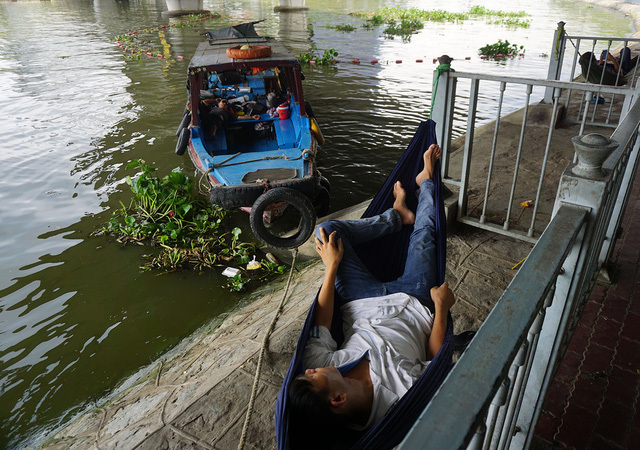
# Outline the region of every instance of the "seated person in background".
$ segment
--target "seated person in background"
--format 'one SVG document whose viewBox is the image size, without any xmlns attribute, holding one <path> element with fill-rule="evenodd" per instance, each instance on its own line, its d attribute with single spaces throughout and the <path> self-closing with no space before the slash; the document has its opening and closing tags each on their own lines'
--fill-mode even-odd
<svg viewBox="0 0 640 450">
<path fill-rule="evenodd" d="M 292 382 L 288 394 L 292 417 L 300 424 L 306 424 L 331 435 L 340 426 L 362 431 L 380 420 L 394 403 L 410 389 L 443 344 L 447 327 L 448 311 L 456 300 L 447 284 L 436 285 L 437 269 L 436 262 L 434 184 L 431 179 L 435 163 L 442 153 L 438 145 L 432 145 L 424 154 L 424 170 L 417 175 L 416 182 L 420 189 L 416 215 L 405 204 L 406 192 L 398 181 L 394 187 L 394 207 L 379 216 L 356 220 L 324 222 L 318 229 L 315 248 L 325 264 L 325 274 L 315 311 L 313 326 L 305 351 L 303 366 L 307 370 Z M 381 283 L 367 269 L 351 247 L 400 230 L 405 223 L 414 225 L 403 275 L 395 281 Z M 335 290 L 346 303 L 335 307 L 341 307 L 345 340 L 339 350 L 329 331 L 332 323 Z M 436 308 L 432 313 L 426 306 L 430 297 Z"/>
<path fill-rule="evenodd" d="M 230 107 L 226 99 L 216 98 L 212 99 L 202 99 L 201 106 L 200 116 L 203 123 L 203 127 L 211 132 L 211 135 L 215 137 L 219 125 L 226 125 L 229 123 L 239 120 L 260 120 L 260 115 L 256 115 L 248 116 L 249 115 L 238 116 Z"/>
<path fill-rule="evenodd" d="M 607 66 L 617 72 L 621 69 L 623 75 L 627 74 L 628 72 L 632 70 L 635 65 L 636 61 L 632 60 L 631 55 L 631 51 L 629 47 L 623 47 L 618 58 L 614 57 L 608 50 L 602 50 L 600 58 L 598 62 L 600 66 Z"/>
</svg>

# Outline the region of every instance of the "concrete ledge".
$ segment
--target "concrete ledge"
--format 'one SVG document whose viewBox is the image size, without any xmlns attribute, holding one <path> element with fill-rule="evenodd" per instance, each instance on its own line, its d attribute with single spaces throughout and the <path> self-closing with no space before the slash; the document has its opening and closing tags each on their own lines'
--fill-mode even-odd
<svg viewBox="0 0 640 450">
<path fill-rule="evenodd" d="M 292 12 L 305 11 L 309 10 L 309 7 L 288 6 L 278 6 L 274 7 L 274 12 Z"/>
<path fill-rule="evenodd" d="M 186 15 L 205 14 L 210 14 L 212 13 L 208 10 L 173 10 L 169 11 L 163 11 L 161 15 L 164 17 L 177 17 Z"/>
</svg>

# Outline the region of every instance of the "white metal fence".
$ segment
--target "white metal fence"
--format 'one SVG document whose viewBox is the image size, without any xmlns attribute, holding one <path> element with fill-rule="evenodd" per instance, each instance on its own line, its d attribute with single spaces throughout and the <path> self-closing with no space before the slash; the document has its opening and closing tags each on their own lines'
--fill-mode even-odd
<svg viewBox="0 0 640 450">
<path fill-rule="evenodd" d="M 551 204 L 557 185 L 550 186 L 546 174 L 549 157 L 555 151 L 551 147 L 553 134 L 557 123 L 577 110 L 580 114 L 580 135 L 587 125 L 617 125 L 628 109 L 637 92 L 631 88 L 560 81 L 486 75 L 451 71 L 441 73 L 434 98 L 432 117 L 437 122 L 437 138 L 443 149 L 443 181 L 458 192 L 457 218 L 459 222 L 511 236 L 531 242 L 535 242 L 548 223 L 551 210 L 546 210 L 542 215 L 539 207 L 545 202 L 541 196 L 545 183 L 548 200 Z M 536 172 L 538 181 L 536 187 L 525 195 L 533 201 L 529 223 L 523 223 L 522 217 L 514 221 L 513 213 L 514 205 L 519 203 L 515 196 L 520 174 L 523 168 L 521 158 L 526 147 L 525 136 L 531 120 L 530 108 L 539 106 L 530 104 L 535 91 L 548 90 L 552 92 L 552 103 L 548 107 L 546 135 L 538 138 L 547 140 L 544 152 L 539 160 L 528 163 L 526 168 L 529 173 Z M 500 186 L 496 188 L 496 172 L 494 168 L 501 145 L 501 126 L 505 116 L 502 109 L 506 92 L 512 96 L 521 96 L 524 110 L 520 125 L 520 139 L 516 151 L 506 157 L 511 158 L 508 164 L 502 158 L 498 182 Z M 495 120 L 491 146 L 487 164 L 485 179 L 479 179 L 478 170 L 473 170 L 479 163 L 474 151 L 477 117 L 481 110 L 484 116 L 493 115 Z M 597 99 L 606 97 L 619 100 L 603 115 L 594 115 L 599 106 Z M 464 145 L 457 149 L 452 144 L 461 122 L 466 122 L 464 129 Z M 470 192 L 473 193 L 474 211 L 469 210 Z M 580 97 L 571 104 L 566 103 L 567 96 Z M 483 94 L 483 89 L 499 93 L 497 100 L 495 95 Z M 540 129 L 538 122 L 536 130 Z"/>
<path fill-rule="evenodd" d="M 610 138 L 592 136 L 582 140 L 576 149 L 587 146 L 602 153 L 602 167 L 579 154 L 576 160 L 568 164 L 559 182 L 551 219 L 525 262 L 478 331 L 471 343 L 401 445 L 402 449 L 438 448 L 511 449 L 527 448 L 535 432 L 535 426 L 545 395 L 581 310 L 602 265 L 610 256 L 638 166 L 640 143 L 637 139 L 640 120 L 640 100 L 634 99 Z M 471 83 L 468 111 L 468 122 L 464 159 L 469 161 L 473 154 L 473 125 L 480 81 L 494 78 L 456 72 L 440 79 L 437 96 L 443 106 L 437 116 L 439 139 L 446 151 L 450 136 L 457 79 L 468 79 Z M 633 90 L 566 82 L 500 78 L 501 88 L 510 82 L 523 86 L 528 95 L 538 84 L 552 89 L 552 118 L 557 115 L 561 89 L 587 92 L 586 97 L 604 92 L 616 95 L 634 96 Z M 459 180 L 447 173 L 448 181 L 460 189 L 459 203 L 464 204 L 463 192 L 469 166 L 464 164 Z M 520 142 L 518 153 L 527 147 Z M 500 120 L 500 106 L 495 116 Z M 516 179 L 518 167 L 516 162 L 514 175 Z M 527 126 L 525 113 L 522 126 Z M 549 137 L 554 130 L 549 126 Z"/>
</svg>

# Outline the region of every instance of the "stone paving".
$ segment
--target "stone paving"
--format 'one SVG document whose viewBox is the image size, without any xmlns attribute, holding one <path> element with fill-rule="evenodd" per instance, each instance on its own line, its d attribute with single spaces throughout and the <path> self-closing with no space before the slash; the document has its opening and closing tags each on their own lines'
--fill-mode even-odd
<svg viewBox="0 0 640 450">
<path fill-rule="evenodd" d="M 640 181 L 636 178 L 622 224 L 623 230 L 616 245 L 612 259 L 617 271 L 617 281 L 607 286 L 597 285 L 586 304 L 569 346 L 547 395 L 536 430 L 538 439 L 535 448 L 618 449 L 640 449 L 640 409 L 638 403 L 640 384 L 640 286 L 638 263 L 640 259 Z"/>
</svg>

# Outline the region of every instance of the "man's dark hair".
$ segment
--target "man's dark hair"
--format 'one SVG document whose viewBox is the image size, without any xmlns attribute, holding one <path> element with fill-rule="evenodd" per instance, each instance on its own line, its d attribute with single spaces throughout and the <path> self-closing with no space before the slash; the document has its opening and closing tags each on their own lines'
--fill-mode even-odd
<svg viewBox="0 0 640 450">
<path fill-rule="evenodd" d="M 321 390 L 314 388 L 312 384 L 308 380 L 300 378 L 295 378 L 290 384 L 288 395 L 289 399 L 289 405 L 291 409 L 291 413 L 297 416 L 305 416 L 306 418 L 315 420 L 326 423 L 335 420 L 334 415 L 331 409 L 331 404 L 327 390 Z"/>
<path fill-rule="evenodd" d="M 290 425 L 289 430 L 290 447 L 294 449 L 303 448 L 320 448 L 324 449 L 331 448 L 330 440 L 336 436 L 336 430 L 342 429 L 343 425 L 339 422 L 339 418 L 332 410 L 327 390 L 317 390 L 308 380 L 297 378 L 290 383 L 288 394 L 289 414 Z"/>
</svg>

